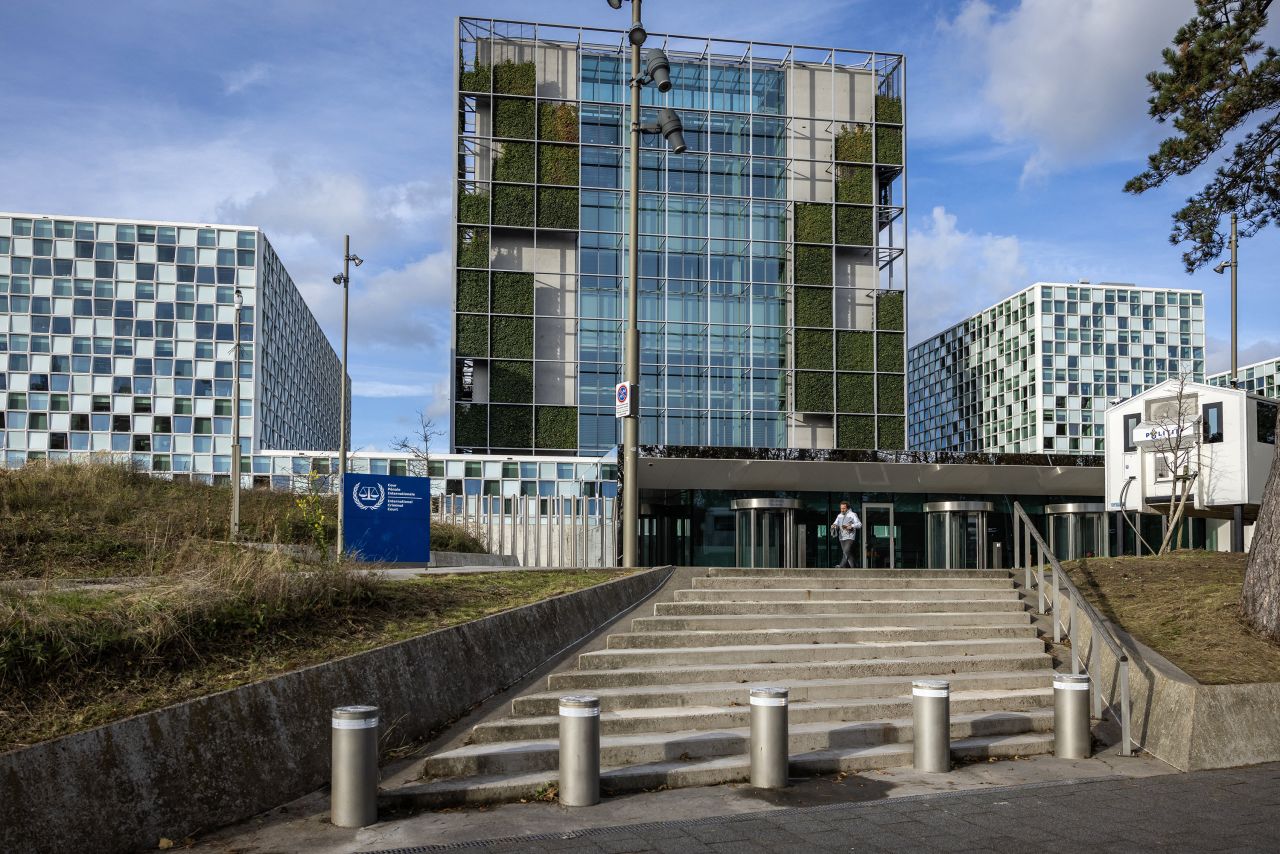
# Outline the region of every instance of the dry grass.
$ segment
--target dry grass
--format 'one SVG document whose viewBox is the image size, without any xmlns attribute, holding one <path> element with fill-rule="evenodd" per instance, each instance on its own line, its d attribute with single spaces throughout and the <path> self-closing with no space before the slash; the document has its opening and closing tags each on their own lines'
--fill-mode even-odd
<svg viewBox="0 0 1280 854">
<path fill-rule="evenodd" d="M 603 571 L 515 572 L 427 576 L 413 581 L 385 582 L 357 573 L 320 567 L 302 572 L 269 553 L 244 553 L 162 587 L 132 591 L 53 591 L 31 595 L 9 594 L 0 600 L 0 750 L 80 731 L 128 716 L 453 625 L 616 578 L 623 573 Z"/>
<path fill-rule="evenodd" d="M 1280 647 L 1252 631 L 1241 621 L 1238 610 L 1245 568 L 1245 554 L 1180 550 L 1163 557 L 1119 558 L 1094 558 L 1063 565 L 1075 583 L 1103 614 L 1205 685 L 1280 681 Z"/>
</svg>

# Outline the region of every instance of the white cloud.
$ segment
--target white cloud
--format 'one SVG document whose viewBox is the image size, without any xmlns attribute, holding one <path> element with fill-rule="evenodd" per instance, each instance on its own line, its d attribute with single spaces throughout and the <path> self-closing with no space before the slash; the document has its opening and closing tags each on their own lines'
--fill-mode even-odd
<svg viewBox="0 0 1280 854">
<path fill-rule="evenodd" d="M 222 74 L 225 94 L 230 95 L 238 94 L 253 85 L 263 81 L 268 77 L 269 68 L 265 63 L 255 62 L 247 67 Z"/>
<path fill-rule="evenodd" d="M 1147 115 L 1145 75 L 1161 65 L 1160 49 L 1168 45 L 1178 26 L 1190 19 L 1195 9 L 1191 0 L 1023 0 L 1008 12 L 999 12 L 984 0 L 969 0 L 952 21 L 943 23 L 944 40 L 953 50 L 954 68 L 977 67 L 977 79 L 968 79 L 979 97 L 953 102 L 957 125 L 972 130 L 983 128 L 1003 144 L 1025 144 L 1033 150 L 1023 166 L 1024 183 L 1063 168 L 1141 154 L 1159 134 L 1160 128 Z"/>
<path fill-rule="evenodd" d="M 921 340 L 973 313 L 990 305 L 1029 284 L 1020 241 L 1016 236 L 964 231 L 957 227 L 957 217 L 940 206 L 933 208 L 923 227 L 911 229 L 909 259 L 911 344 Z"/>
<path fill-rule="evenodd" d="M 363 380 L 352 378 L 352 396 L 378 398 L 393 398 L 426 397 L 433 391 L 428 384 L 397 383 L 374 380 Z"/>
</svg>

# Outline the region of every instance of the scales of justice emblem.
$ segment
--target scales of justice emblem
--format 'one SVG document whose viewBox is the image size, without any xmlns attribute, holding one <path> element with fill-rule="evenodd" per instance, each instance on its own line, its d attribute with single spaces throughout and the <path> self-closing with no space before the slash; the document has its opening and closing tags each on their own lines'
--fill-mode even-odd
<svg viewBox="0 0 1280 854">
<path fill-rule="evenodd" d="M 352 497 L 355 504 L 360 510 L 378 510 L 385 501 L 385 489 L 380 483 L 367 486 L 358 482 L 353 486 Z"/>
</svg>

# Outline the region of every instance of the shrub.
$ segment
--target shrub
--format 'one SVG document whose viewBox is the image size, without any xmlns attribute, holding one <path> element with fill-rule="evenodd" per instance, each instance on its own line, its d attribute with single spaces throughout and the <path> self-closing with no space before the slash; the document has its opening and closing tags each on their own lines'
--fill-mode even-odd
<svg viewBox="0 0 1280 854">
<path fill-rule="evenodd" d="M 873 211 L 872 207 L 850 206 L 841 205 L 837 208 L 836 217 L 836 243 L 843 245 L 872 246 L 874 237 L 873 228 Z"/>
<path fill-rule="evenodd" d="M 832 285 L 832 249 L 828 247 L 800 245 L 795 247 L 795 281 L 799 283 L 819 285 Z"/>
<path fill-rule="evenodd" d="M 851 373 L 837 374 L 837 411 L 844 413 L 874 413 L 875 409 L 873 374 Z"/>
<path fill-rule="evenodd" d="M 832 301 L 832 292 L 830 288 L 795 287 L 795 326 L 831 328 L 833 322 Z"/>
<path fill-rule="evenodd" d="M 877 374 L 878 398 L 877 412 L 884 414 L 894 414 L 901 415 L 904 411 L 904 379 L 902 374 L 890 374 L 883 373 Z"/>
<path fill-rule="evenodd" d="M 530 61 L 517 63 L 509 60 L 500 63 L 493 67 L 493 88 L 496 93 L 533 97 L 535 93 L 536 83 L 536 71 L 534 62 Z"/>
<path fill-rule="evenodd" d="M 830 371 L 832 367 L 832 333 L 828 331 L 800 329 L 795 332 L 795 351 L 796 367 L 801 369 Z"/>
<path fill-rule="evenodd" d="M 874 371 L 873 334 L 869 332 L 853 331 L 839 331 L 837 335 L 837 344 L 836 365 L 838 370 L 847 371 Z"/>
<path fill-rule="evenodd" d="M 576 449 L 578 444 L 578 415 L 576 407 L 568 406 L 537 406 L 535 410 L 535 447 L 545 449 Z"/>
<path fill-rule="evenodd" d="M 882 416 L 876 419 L 879 427 L 879 435 L 878 448 L 886 450 L 901 450 L 905 448 L 905 421 L 904 417 Z"/>
<path fill-rule="evenodd" d="M 877 292 L 876 301 L 876 324 L 879 329 L 897 330 L 901 332 L 904 328 L 904 311 L 903 292 L 887 290 Z"/>
<path fill-rule="evenodd" d="M 529 406 L 515 406 L 495 405 L 490 407 L 490 445 L 495 448 L 532 449 L 532 436 L 533 408 Z"/>
<path fill-rule="evenodd" d="M 463 525 L 433 520 L 430 526 L 430 548 L 432 552 L 473 553 L 488 553 L 483 541 L 475 534 L 468 530 Z"/>
<path fill-rule="evenodd" d="M 832 375 L 828 372 L 797 371 L 794 375 L 796 379 L 795 408 L 797 412 L 824 413 L 832 412 L 832 400 L 833 396 Z"/>
<path fill-rule="evenodd" d="M 874 184 L 872 167 L 866 166 L 839 164 L 836 168 L 835 194 L 837 202 L 853 204 L 872 204 L 874 200 Z"/>
<path fill-rule="evenodd" d="M 902 103 L 900 97 L 887 95 L 877 95 L 875 102 L 876 121 L 881 122 L 902 123 Z"/>
<path fill-rule="evenodd" d="M 487 406 L 479 404 L 460 403 L 455 405 L 454 418 L 454 428 L 456 444 L 463 447 L 487 447 Z"/>
<path fill-rule="evenodd" d="M 492 276 L 492 287 L 491 302 L 494 313 L 509 314 L 532 315 L 534 306 L 534 273 L 502 271 L 495 271 Z"/>
<path fill-rule="evenodd" d="M 901 165 L 903 161 L 902 134 L 902 129 L 895 127 L 877 127 L 876 134 L 877 161 L 881 163 Z"/>
<path fill-rule="evenodd" d="M 456 352 L 460 356 L 486 357 L 488 353 L 488 331 L 485 317 L 476 315 L 456 314 L 457 333 Z"/>
<path fill-rule="evenodd" d="M 904 373 L 903 354 L 903 337 L 902 333 L 886 332 L 880 332 L 876 334 L 877 342 L 877 354 L 876 371 L 884 373 Z"/>
<path fill-rule="evenodd" d="M 493 136 L 500 138 L 533 139 L 535 135 L 535 101 L 519 98 L 495 98 L 493 114 Z"/>
<path fill-rule="evenodd" d="M 487 224 L 489 220 L 489 200 L 487 193 L 464 191 L 459 193 L 458 208 L 458 222 L 463 223 L 470 223 Z"/>
<path fill-rule="evenodd" d="M 458 270 L 457 287 L 456 312 L 465 312 L 486 313 L 489 309 L 489 293 L 488 272 L 475 270 Z"/>
<path fill-rule="evenodd" d="M 538 154 L 538 183 L 543 184 L 575 186 L 579 183 L 579 147 L 571 145 L 560 145 L 540 144 Z"/>
<path fill-rule="evenodd" d="M 487 228 L 460 227 L 458 231 L 458 265 L 462 267 L 485 268 L 489 267 L 489 233 Z"/>
<path fill-rule="evenodd" d="M 513 142 L 504 142 L 496 159 L 494 170 L 494 180 L 500 181 L 533 184 L 535 177 L 535 152 L 533 143 Z"/>
<path fill-rule="evenodd" d="M 531 403 L 533 398 L 533 362 L 521 361 L 496 360 L 491 363 L 489 398 L 492 403 Z"/>
<path fill-rule="evenodd" d="M 796 242 L 815 243 L 832 243 L 831 205 L 816 203 L 803 203 L 797 202 L 795 206 L 795 238 Z"/>
<path fill-rule="evenodd" d="M 497 316 L 492 318 L 490 354 L 504 358 L 533 359 L 533 318 Z"/>
<path fill-rule="evenodd" d="M 552 103 L 542 102 L 539 108 L 539 138 L 543 140 L 575 143 L 579 142 L 579 118 L 577 105 L 567 103 Z"/>
<path fill-rule="evenodd" d="M 835 159 L 839 161 L 868 163 L 872 162 L 872 136 L 869 127 L 865 125 L 857 125 L 851 126 L 845 125 L 840 128 L 835 137 Z"/>
<path fill-rule="evenodd" d="M 841 415 L 837 417 L 836 430 L 836 444 L 838 448 L 859 449 L 870 449 L 876 447 L 875 438 L 875 417 L 866 415 Z"/>
<path fill-rule="evenodd" d="M 460 90 L 466 92 L 489 92 L 491 88 L 491 65 L 476 63 L 473 69 L 469 70 L 464 65 L 461 71 L 459 80 Z"/>
<path fill-rule="evenodd" d="M 502 226 L 531 228 L 534 223 L 533 187 L 528 185 L 496 184 L 494 188 L 494 202 L 493 215 L 494 225 Z"/>
<path fill-rule="evenodd" d="M 579 221 L 579 194 L 577 189 L 554 187 L 539 187 L 537 195 L 537 224 L 539 228 L 560 229 L 577 229 Z"/>
</svg>

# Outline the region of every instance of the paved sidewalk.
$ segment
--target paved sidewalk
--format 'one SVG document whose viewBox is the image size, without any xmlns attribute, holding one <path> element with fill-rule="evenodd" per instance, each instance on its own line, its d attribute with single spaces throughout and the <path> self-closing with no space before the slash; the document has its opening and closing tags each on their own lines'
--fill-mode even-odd
<svg viewBox="0 0 1280 854">
<path fill-rule="evenodd" d="M 1276 851 L 1280 846 L 1277 818 L 1280 801 L 1280 767 L 1279 763 L 1249 768 L 1150 777 L 1033 784 L 1018 787 L 935 794 L 678 822 L 655 823 L 440 846 L 392 849 L 388 854 L 457 850 L 499 852 L 577 852 L 701 854 L 705 852 L 842 852 L 961 851 L 1038 852 L 1184 850 L 1222 852 Z"/>
</svg>

